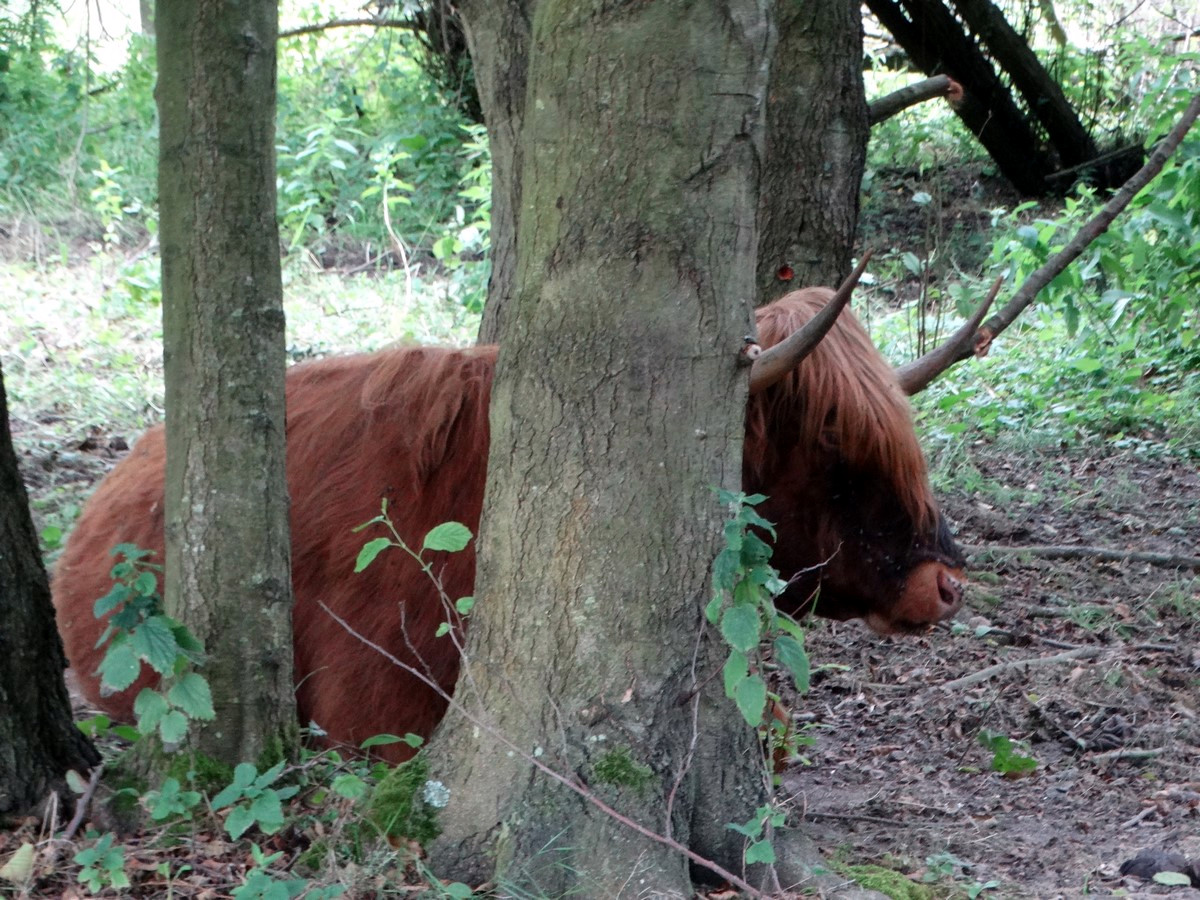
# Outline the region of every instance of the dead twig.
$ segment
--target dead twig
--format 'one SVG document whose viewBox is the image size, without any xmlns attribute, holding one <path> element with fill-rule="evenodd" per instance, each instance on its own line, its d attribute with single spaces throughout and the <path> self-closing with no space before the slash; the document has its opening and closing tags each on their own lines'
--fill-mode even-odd
<svg viewBox="0 0 1200 900">
<path fill-rule="evenodd" d="M 1200 557 L 1143 551 L 1123 551 L 1091 546 L 1051 545 L 1010 546 L 1005 545 L 973 545 L 961 547 L 970 556 L 986 554 L 1013 555 L 1025 554 L 1041 558 L 1062 559 L 1091 559 L 1110 562 L 1139 562 L 1165 568 L 1182 568 L 1200 570 Z"/>
<path fill-rule="evenodd" d="M 82 823 L 88 807 L 94 795 L 100 781 L 104 768 L 103 764 L 99 764 L 93 769 L 86 789 L 76 802 L 73 816 L 63 834 L 63 840 L 70 841 Z"/>
<path fill-rule="evenodd" d="M 353 27 L 394 28 L 417 32 L 424 30 L 419 25 L 411 21 L 388 19 L 377 17 L 353 18 L 336 19 L 321 23 L 307 25 L 281 30 L 277 36 L 281 39 L 316 33 L 336 28 Z"/>
<path fill-rule="evenodd" d="M 1095 658 L 1100 655 L 1100 648 L 1084 647 L 1047 657 L 1037 657 L 1011 660 L 991 666 L 958 679 L 939 685 L 942 690 L 952 690 L 971 686 L 1009 672 L 1019 672 L 1029 668 L 1052 665 L 1075 660 Z"/>
<path fill-rule="evenodd" d="M 1156 749 L 1119 749 L 1091 754 L 1086 757 L 1089 761 L 1098 762 L 1128 759 L 1135 760 L 1155 758 L 1165 752 L 1167 748 L 1158 748 Z"/>
</svg>

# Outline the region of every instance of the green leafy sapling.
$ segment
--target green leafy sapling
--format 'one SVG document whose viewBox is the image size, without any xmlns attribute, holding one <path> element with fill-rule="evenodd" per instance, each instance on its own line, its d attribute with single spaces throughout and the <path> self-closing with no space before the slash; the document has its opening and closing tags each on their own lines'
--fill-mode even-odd
<svg viewBox="0 0 1200 900">
<path fill-rule="evenodd" d="M 387 548 L 398 548 L 412 557 L 444 596 L 440 580 L 433 570 L 433 561 L 424 557 L 426 551 L 458 552 L 466 548 L 473 536 L 469 528 L 459 522 L 449 521 L 437 525 L 425 535 L 420 550 L 413 550 L 398 534 L 387 512 L 387 499 L 383 498 L 381 505 L 381 513 L 352 530 L 357 533 L 373 525 L 383 524 L 392 536 L 371 539 L 363 545 L 356 560 L 354 571 L 358 573 L 366 569 Z M 468 616 L 475 604 L 475 597 L 467 596 L 453 601 L 454 612 L 461 617 Z M 435 634 L 440 637 L 448 633 L 453 625 L 448 621 L 443 621 Z"/>
<path fill-rule="evenodd" d="M 718 490 L 719 500 L 730 507 L 732 515 L 724 527 L 725 546 L 716 558 L 713 568 L 713 597 L 704 611 L 708 621 L 716 626 L 731 649 L 723 669 L 724 688 L 749 724 L 764 728 L 769 691 L 761 673 L 763 669 L 760 649 L 766 640 L 771 645 L 775 662 L 791 674 L 798 691 L 808 692 L 810 677 L 810 663 L 804 644 L 804 632 L 793 620 L 776 609 L 773 599 L 787 587 L 770 561 L 772 548 L 751 529 L 757 528 L 774 538 L 774 526 L 761 517 L 753 507 L 767 498 L 762 495 Z"/>
<path fill-rule="evenodd" d="M 157 732 L 165 746 L 175 746 L 185 737 L 190 720 L 211 720 L 214 716 L 210 689 L 206 678 L 189 669 L 203 660 L 203 647 L 184 625 L 162 613 L 162 604 L 158 589 L 158 573 L 162 568 L 145 560 L 152 552 L 130 544 L 119 544 L 111 553 L 121 558 L 110 572 L 115 583 L 108 594 L 96 601 L 93 612 L 96 618 L 110 617 L 96 647 L 109 643 L 97 671 L 101 678 L 101 692 L 112 693 L 124 690 L 136 682 L 144 662 L 168 681 L 165 693 L 148 688 L 141 689 L 134 703 L 138 733 L 147 735 Z"/>
<path fill-rule="evenodd" d="M 77 879 L 94 894 L 106 888 L 110 888 L 119 891 L 129 888 L 131 884 L 125 870 L 124 846 L 113 844 L 114 837 L 112 833 L 104 833 L 92 846 L 79 851 L 74 855 L 74 861 L 82 867 Z"/>
<path fill-rule="evenodd" d="M 260 774 L 253 763 L 241 763 L 235 768 L 233 781 L 211 799 L 211 804 L 214 811 L 232 807 L 225 821 L 225 827 L 232 840 L 236 840 L 256 823 L 264 834 L 273 834 L 281 828 L 285 821 L 282 802 L 299 792 L 296 786 L 272 787 L 284 770 L 285 763 L 281 762 Z"/>
</svg>

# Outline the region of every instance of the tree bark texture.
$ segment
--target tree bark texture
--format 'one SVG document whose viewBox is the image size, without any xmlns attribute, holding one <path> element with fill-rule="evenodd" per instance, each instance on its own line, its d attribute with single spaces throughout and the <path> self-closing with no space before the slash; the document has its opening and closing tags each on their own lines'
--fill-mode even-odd
<svg viewBox="0 0 1200 900">
<path fill-rule="evenodd" d="M 167 444 L 165 601 L 169 612 L 184 622 L 206 645 L 208 658 L 203 670 L 213 688 L 216 722 L 194 731 L 194 748 L 229 763 L 292 752 L 298 740 L 292 674 L 290 552 L 284 456 L 284 333 L 274 165 L 276 3 L 270 0 L 230 4 L 209 0 L 181 3 L 159 0 L 157 12 L 161 144 L 159 177 L 163 271 Z"/>
<path fill-rule="evenodd" d="M 479 343 L 498 343 L 515 281 L 517 239 L 522 202 L 521 177 L 523 154 L 521 135 L 524 118 L 530 43 L 531 17 L 535 0 L 467 0 L 459 9 L 468 40 L 477 88 L 488 132 L 492 164 L 491 251 L 491 272 L 487 298 L 479 334 Z"/>
<path fill-rule="evenodd" d="M 771 69 L 767 117 L 766 152 L 759 209 L 758 304 L 767 303 L 800 286 L 838 285 L 850 270 L 869 129 L 862 74 L 862 17 L 858 4 L 849 0 L 814 0 L 778 5 L 779 46 Z"/>
<path fill-rule="evenodd" d="M 962 121 L 981 142 L 1001 172 L 1021 193 L 1040 196 L 1047 191 L 1046 177 L 1053 171 L 1053 166 L 1032 127 L 1015 103 L 991 64 L 949 9 L 939 0 L 866 0 L 866 5 L 904 48 L 914 63 L 928 75 L 946 73 L 964 86 L 966 96 L 954 109 Z"/>
<path fill-rule="evenodd" d="M 628 817 L 740 873 L 741 839 L 724 824 L 747 819 L 766 794 L 757 739 L 720 691 L 723 650 L 701 624 L 723 517 L 711 488 L 739 486 L 746 388 L 735 359 L 750 323 L 767 78 L 775 37 L 768 4 L 745 0 L 711 4 L 666 0 L 650 4 L 540 2 L 532 16 L 527 101 L 520 134 L 522 198 L 516 273 L 491 402 L 492 437 L 474 612 L 457 696 L 475 720 L 452 711 L 429 749 L 435 772 L 451 791 L 431 860 L 439 876 L 520 886 L 554 897 L 573 889 L 585 896 L 691 896 L 685 857 L 629 829 L 534 768 L 528 756 L 543 761 Z M 633 784 L 611 778 L 627 759 Z"/>
<path fill-rule="evenodd" d="M 0 816 L 22 814 L 40 804 L 50 791 L 60 787 L 68 769 L 86 773 L 101 760 L 87 737 L 75 726 L 63 675 L 67 662 L 56 627 L 50 592 L 9 429 L 3 374 L 0 370 L 0 623 L 0 763 Z"/>
</svg>

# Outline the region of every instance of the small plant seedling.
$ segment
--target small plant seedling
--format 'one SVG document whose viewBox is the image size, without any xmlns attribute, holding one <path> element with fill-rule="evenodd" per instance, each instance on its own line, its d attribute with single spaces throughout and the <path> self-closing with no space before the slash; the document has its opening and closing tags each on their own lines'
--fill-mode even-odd
<svg viewBox="0 0 1200 900">
<path fill-rule="evenodd" d="M 991 765 L 992 770 L 1010 778 L 1017 778 L 1031 773 L 1037 769 L 1038 763 L 1036 759 L 1018 752 L 1022 747 L 1003 734 L 985 730 L 979 734 L 979 742 L 993 754 Z"/>
<path fill-rule="evenodd" d="M 104 833 L 93 846 L 84 849 L 75 854 L 74 861 L 82 867 L 78 877 L 79 882 L 85 886 L 93 893 L 97 893 L 106 888 L 111 888 L 119 891 L 130 887 L 130 881 L 125 871 L 124 847 L 119 844 L 113 845 L 113 833 Z"/>
<path fill-rule="evenodd" d="M 234 780 L 213 798 L 211 804 L 214 810 L 232 807 L 225 821 L 225 827 L 232 840 L 236 840 L 256 823 L 264 834 L 273 834 L 284 825 L 282 801 L 294 796 L 298 790 L 296 786 L 271 787 L 282 773 L 285 763 L 281 762 L 259 775 L 256 765 L 241 762 L 234 770 Z"/>
</svg>

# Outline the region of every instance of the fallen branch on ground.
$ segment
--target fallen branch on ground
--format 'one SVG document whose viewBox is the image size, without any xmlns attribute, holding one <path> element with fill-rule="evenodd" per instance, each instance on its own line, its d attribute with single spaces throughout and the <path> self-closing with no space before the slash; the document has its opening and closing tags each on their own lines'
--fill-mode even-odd
<svg viewBox="0 0 1200 900">
<path fill-rule="evenodd" d="M 1091 559 L 1114 562 L 1140 562 L 1164 568 L 1183 568 L 1200 570 L 1200 557 L 1142 551 L 1123 551 L 1089 546 L 1051 545 L 1009 546 L 1005 545 L 965 545 L 962 549 L 970 556 L 988 553 L 1007 555 L 1027 554 L 1035 557 L 1065 559 Z"/>
<path fill-rule="evenodd" d="M 991 666 L 958 679 L 939 685 L 942 690 L 950 690 L 971 686 L 999 675 L 1014 671 L 1018 672 L 1030 668 L 1061 663 L 1081 659 L 1091 659 L 1100 655 L 1100 648 L 1085 647 L 1052 656 L 1011 660 Z"/>
</svg>

